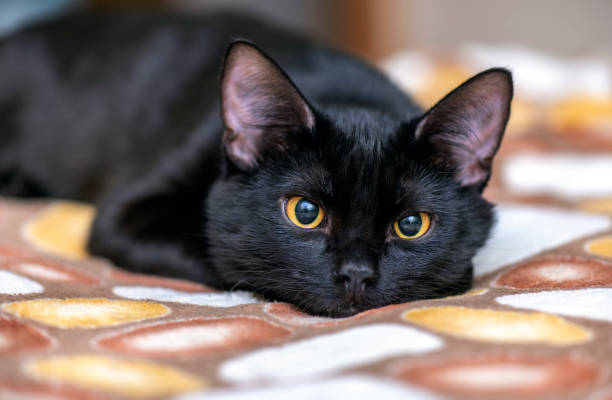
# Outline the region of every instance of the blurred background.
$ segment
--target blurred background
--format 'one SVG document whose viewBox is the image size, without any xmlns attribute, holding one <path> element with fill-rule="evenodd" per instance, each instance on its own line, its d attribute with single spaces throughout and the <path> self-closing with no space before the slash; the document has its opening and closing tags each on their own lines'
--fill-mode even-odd
<svg viewBox="0 0 612 400">
<path fill-rule="evenodd" d="M 3 0 L 0 4 L 0 32 L 13 29 L 22 23 L 76 6 L 90 5 L 106 7 L 124 7 L 169 8 L 191 12 L 208 12 L 218 10 L 231 10 L 258 15 L 341 47 L 349 49 L 372 61 L 378 61 L 406 47 L 418 47 L 443 51 L 456 48 L 466 42 L 482 42 L 491 44 L 510 43 L 527 46 L 567 56 L 596 53 L 606 55 L 612 48 L 612 2 L 605 0 L 572 1 L 568 0 L 518 0 L 512 1 L 462 0 L 289 0 L 77 0 Z"/>
<path fill-rule="evenodd" d="M 7 35 L 21 27 L 77 7 L 139 7 L 149 9 L 166 9 L 193 14 L 228 10 L 257 15 L 272 22 L 357 54 L 383 69 L 395 82 L 428 108 L 453 88 L 477 72 L 492 66 L 502 66 L 512 70 L 515 81 L 515 95 L 509 127 L 499 157 L 502 165 L 496 169 L 487 194 L 490 198 L 534 202 L 543 202 L 612 214 L 612 68 L 612 0 L 573 1 L 569 0 L 494 0 L 263 0 L 257 1 L 241 0 L 1 0 L 0 5 L 0 35 Z"/>
</svg>

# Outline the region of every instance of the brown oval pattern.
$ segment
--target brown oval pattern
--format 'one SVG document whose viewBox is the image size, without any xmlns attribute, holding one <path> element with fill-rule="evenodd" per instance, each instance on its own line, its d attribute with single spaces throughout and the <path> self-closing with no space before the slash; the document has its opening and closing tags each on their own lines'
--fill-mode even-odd
<svg viewBox="0 0 612 400">
<path fill-rule="evenodd" d="M 537 357 L 529 355 L 494 354 L 474 359 L 468 356 L 455 360 L 441 360 L 420 364 L 407 362 L 399 368 L 398 377 L 402 380 L 431 389 L 438 392 L 454 395 L 503 397 L 516 398 L 548 396 L 566 394 L 570 391 L 576 391 L 590 387 L 599 379 L 600 372 L 596 367 L 588 363 L 566 356 Z"/>
<path fill-rule="evenodd" d="M 98 346 L 119 352 L 161 357 L 178 355 L 182 356 L 201 355 L 218 352 L 243 349 L 284 338 L 292 333 L 289 329 L 277 326 L 260 319 L 248 317 L 234 317 L 230 318 L 185 320 L 147 326 L 96 340 Z"/>
<path fill-rule="evenodd" d="M 51 340 L 41 331 L 34 327 L 9 318 L 0 318 L 0 355 L 5 355 L 28 351 L 36 351 L 51 347 Z"/>
<path fill-rule="evenodd" d="M 0 269 L 7 269 L 32 278 L 63 283 L 69 283 L 89 285 L 96 285 L 100 281 L 91 275 L 45 259 L 34 254 L 6 246 L 0 246 Z"/>
<path fill-rule="evenodd" d="M 568 289 L 592 287 L 603 287 L 612 285 L 612 264 L 590 259 L 571 257 L 546 257 L 523 263 L 500 274 L 494 282 L 494 286 L 521 289 Z"/>
</svg>

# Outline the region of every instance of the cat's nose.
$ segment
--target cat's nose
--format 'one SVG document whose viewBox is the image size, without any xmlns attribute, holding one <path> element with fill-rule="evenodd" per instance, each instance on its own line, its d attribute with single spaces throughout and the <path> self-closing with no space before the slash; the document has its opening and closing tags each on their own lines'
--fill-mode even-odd
<svg viewBox="0 0 612 400">
<path fill-rule="evenodd" d="M 374 273 L 373 269 L 370 265 L 363 263 L 359 263 L 349 262 L 342 265 L 339 271 L 339 278 L 343 281 L 346 291 L 346 297 L 348 302 L 362 303 L 363 298 L 363 293 L 367 284 L 372 283 L 374 279 Z"/>
</svg>

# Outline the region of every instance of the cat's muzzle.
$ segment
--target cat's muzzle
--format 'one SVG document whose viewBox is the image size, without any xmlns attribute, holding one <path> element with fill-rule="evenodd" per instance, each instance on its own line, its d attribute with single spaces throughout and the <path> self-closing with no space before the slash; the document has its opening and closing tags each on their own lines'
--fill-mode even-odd
<svg viewBox="0 0 612 400">
<path fill-rule="evenodd" d="M 345 302 L 348 304 L 364 304 L 364 294 L 366 287 L 374 282 L 374 272 L 372 267 L 365 263 L 348 262 L 342 265 L 339 270 L 339 280 L 343 283 L 345 290 Z"/>
</svg>

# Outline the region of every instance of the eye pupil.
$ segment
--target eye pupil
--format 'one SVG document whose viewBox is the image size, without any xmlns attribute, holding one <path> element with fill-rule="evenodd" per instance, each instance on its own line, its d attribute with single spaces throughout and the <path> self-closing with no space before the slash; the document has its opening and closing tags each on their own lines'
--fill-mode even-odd
<svg viewBox="0 0 612 400">
<path fill-rule="evenodd" d="M 413 236 L 417 235 L 420 231 L 422 226 L 422 217 L 418 214 L 412 214 L 398 221 L 398 227 L 401 233 L 407 236 Z"/>
<path fill-rule="evenodd" d="M 307 200 L 303 199 L 296 204 L 295 209 L 295 216 L 300 223 L 307 225 L 313 223 L 316 219 L 319 213 L 319 207 Z"/>
<path fill-rule="evenodd" d="M 324 219 L 324 211 L 316 204 L 300 196 L 294 196 L 287 200 L 285 208 L 285 213 L 288 219 L 294 224 L 303 229 L 313 229 L 318 227 Z"/>
</svg>

